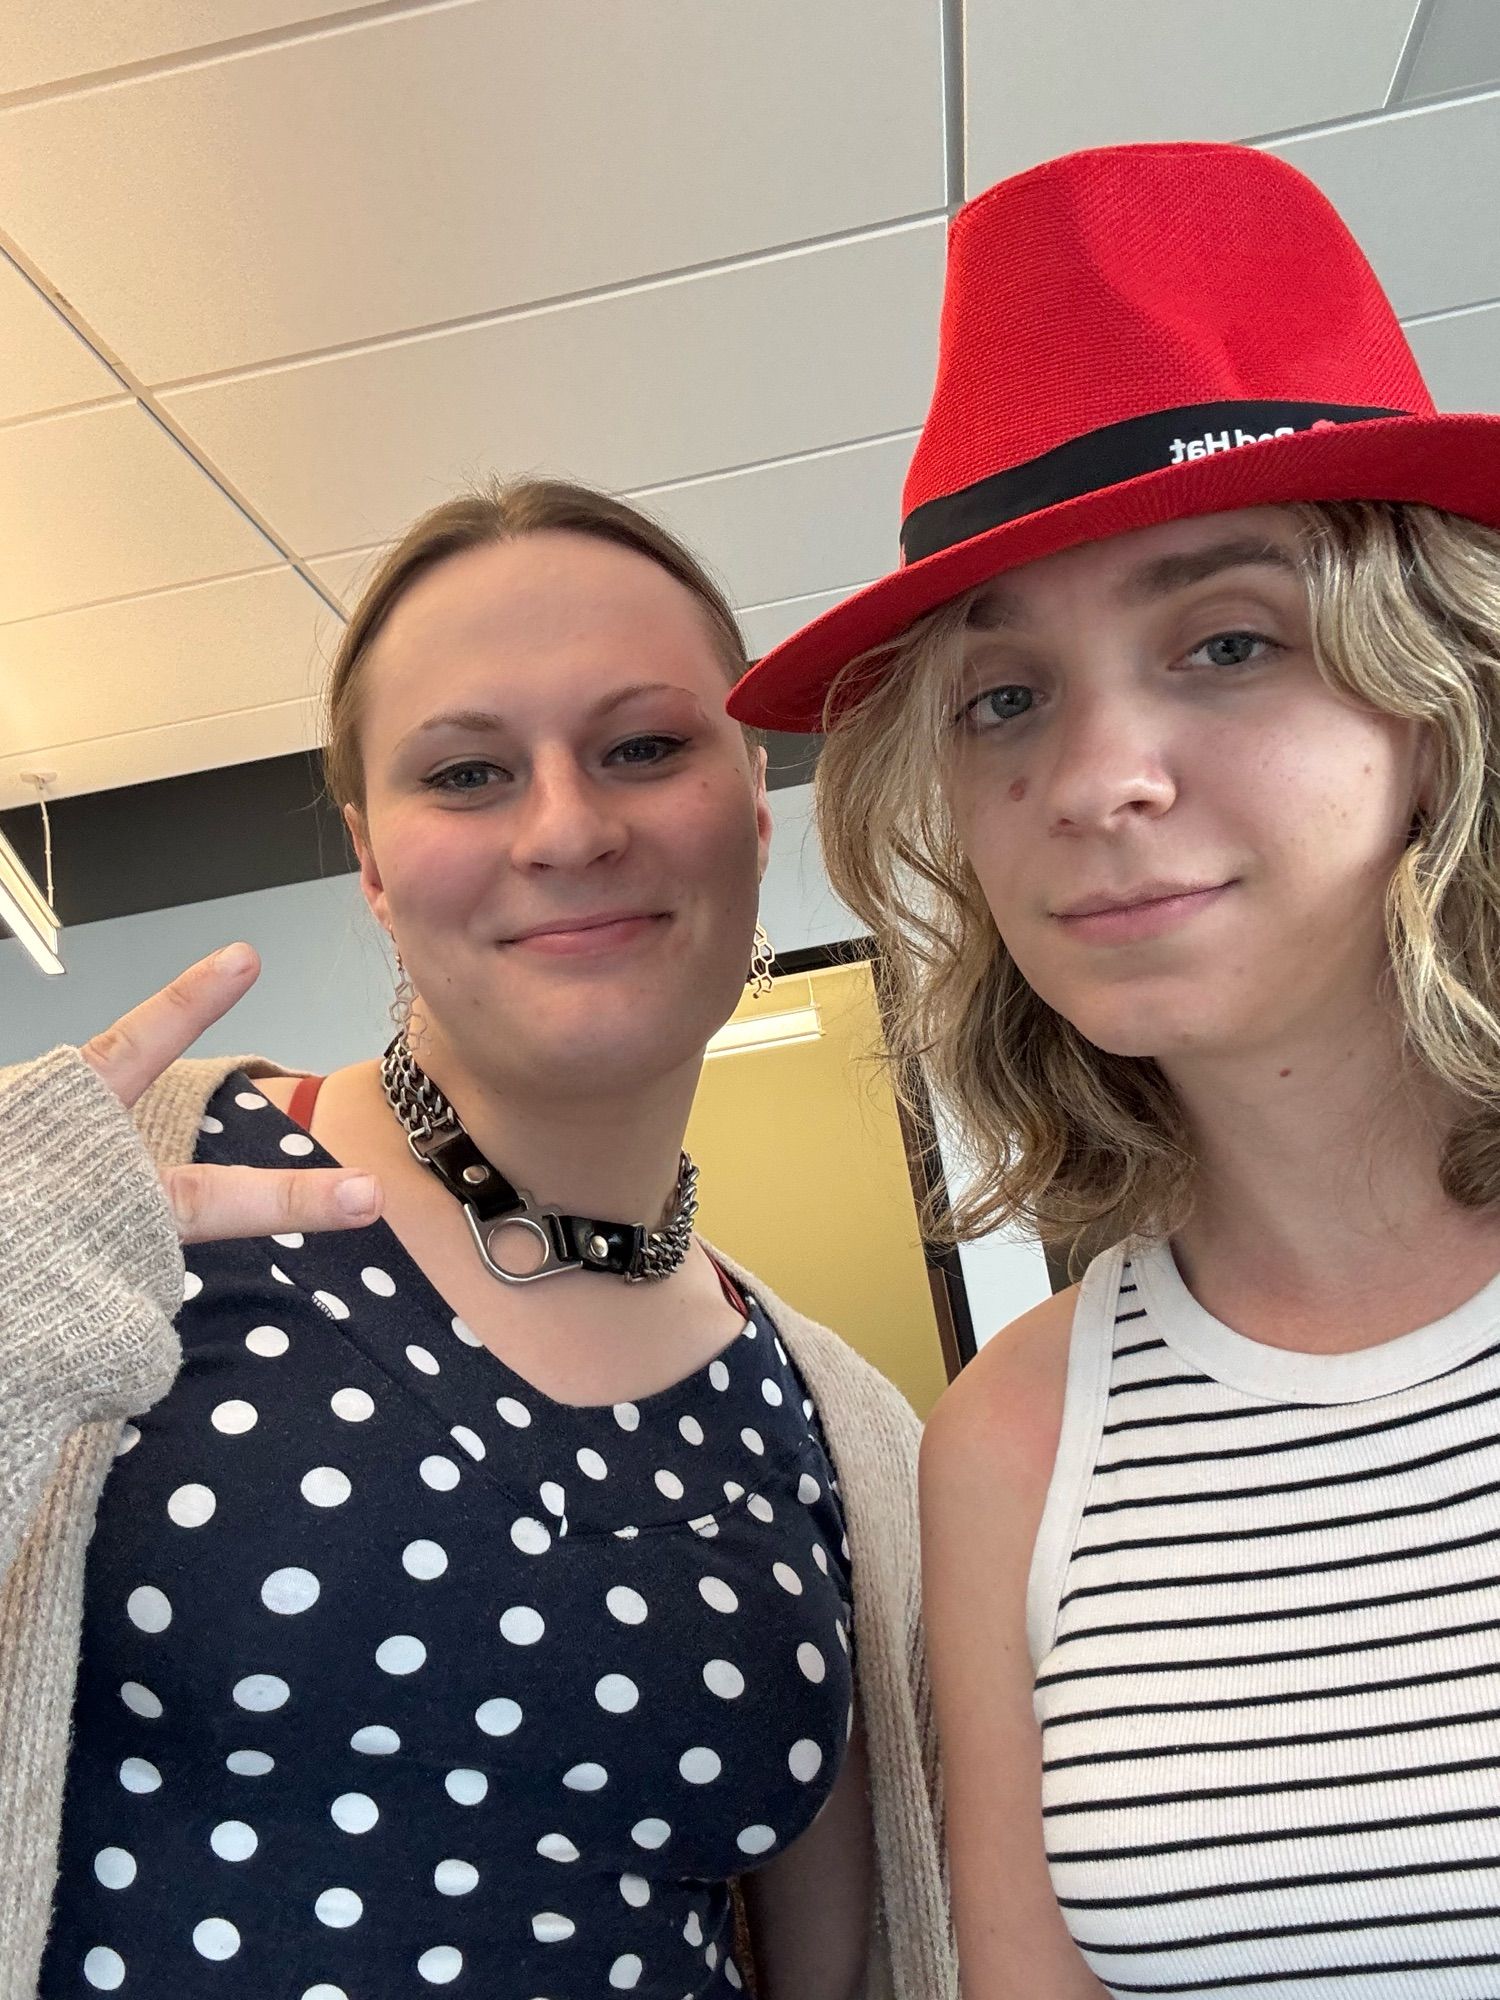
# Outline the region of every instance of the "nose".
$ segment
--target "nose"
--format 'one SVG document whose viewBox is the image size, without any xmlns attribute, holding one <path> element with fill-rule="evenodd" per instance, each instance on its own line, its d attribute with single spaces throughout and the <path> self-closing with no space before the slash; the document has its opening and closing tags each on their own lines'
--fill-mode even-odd
<svg viewBox="0 0 1500 2000">
<path fill-rule="evenodd" d="M 1105 832 L 1135 818 L 1155 818 L 1169 809 L 1176 796 L 1170 752 L 1160 717 L 1153 715 L 1149 699 L 1135 689 L 1095 689 L 1074 691 L 1052 734 L 1047 779 L 1048 819 L 1054 831 L 1063 834 Z"/>
<path fill-rule="evenodd" d="M 601 783 L 568 752 L 559 750 L 556 754 L 540 753 L 533 762 L 511 821 L 511 859 L 518 868 L 578 871 L 618 855 L 626 845 L 627 835 L 617 792 Z"/>
</svg>

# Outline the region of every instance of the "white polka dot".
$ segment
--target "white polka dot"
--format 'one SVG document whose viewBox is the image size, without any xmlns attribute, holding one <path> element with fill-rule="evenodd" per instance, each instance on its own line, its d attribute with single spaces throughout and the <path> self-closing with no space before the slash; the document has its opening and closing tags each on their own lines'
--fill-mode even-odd
<svg viewBox="0 0 1500 2000">
<path fill-rule="evenodd" d="M 732 1958 L 726 1958 L 724 1966 L 724 1972 L 727 1983 L 736 1991 L 742 1990 L 743 1984 L 742 1978 Z"/>
<path fill-rule="evenodd" d="M 807 1783 L 817 1776 L 823 1761 L 823 1754 L 819 1745 L 810 1739 L 803 1738 L 797 1741 L 792 1747 L 788 1756 L 788 1763 L 792 1776 L 802 1783 Z"/>
<path fill-rule="evenodd" d="M 279 1142 L 279 1150 L 292 1157 L 308 1157 L 313 1151 L 313 1142 L 310 1136 L 300 1131 L 284 1135 Z"/>
<path fill-rule="evenodd" d="M 618 1426 L 627 1433 L 636 1431 L 640 1423 L 640 1410 L 634 1402 L 626 1401 L 613 1405 L 613 1416 Z"/>
<path fill-rule="evenodd" d="M 630 1990 L 637 1986 L 643 1970 L 643 1960 L 635 1954 L 624 1954 L 614 1959 L 609 1972 L 609 1982 L 611 1987 L 617 1990 Z"/>
<path fill-rule="evenodd" d="M 761 1384 L 761 1394 L 768 1405 L 774 1408 L 782 1406 L 784 1400 L 783 1393 L 779 1385 L 770 1378 L 764 1378 Z"/>
<path fill-rule="evenodd" d="M 497 1399 L 496 1406 L 497 1411 L 504 1421 L 516 1428 L 527 1428 L 531 1422 L 531 1414 L 524 1404 L 509 1396 L 503 1396 Z"/>
<path fill-rule="evenodd" d="M 309 1471 L 300 1482 L 300 1492 L 307 1503 L 320 1508 L 329 1508 L 341 1505 L 349 1499 L 353 1487 L 346 1474 L 337 1468 L 328 1466 L 318 1466 Z"/>
<path fill-rule="evenodd" d="M 477 1347 L 482 1344 L 479 1338 L 462 1318 L 455 1315 L 451 1319 L 452 1330 L 454 1334 L 462 1343 L 472 1347 Z"/>
<path fill-rule="evenodd" d="M 215 1825 L 209 1837 L 211 1849 L 220 1859 L 231 1862 L 238 1862 L 252 1857 L 258 1848 L 258 1837 L 254 1829 L 243 1821 L 227 1820 Z"/>
<path fill-rule="evenodd" d="M 643 1876 L 628 1872 L 620 1876 L 619 1887 L 622 1897 L 630 1907 L 639 1909 L 650 1903 L 651 1894 L 650 1885 Z"/>
<path fill-rule="evenodd" d="M 93 1947 L 85 1957 L 83 1969 L 86 1981 L 98 1991 L 115 1991 L 122 1985 L 126 1972 L 125 1963 L 118 1953 L 106 1947 Z"/>
<path fill-rule="evenodd" d="M 573 1841 L 561 1833 L 551 1833 L 544 1836 L 537 1842 L 536 1851 L 541 1857 L 561 1863 L 574 1863 L 580 1858 L 580 1851 Z"/>
<path fill-rule="evenodd" d="M 361 1273 L 361 1279 L 366 1288 L 375 1295 L 382 1297 L 393 1297 L 396 1288 L 393 1279 L 383 1269 L 374 1266 L 364 1267 Z"/>
<path fill-rule="evenodd" d="M 275 1675 L 260 1673 L 244 1677 L 236 1683 L 232 1691 L 232 1698 L 238 1706 L 253 1712 L 271 1712 L 283 1706 L 290 1696 L 290 1688 L 286 1681 Z"/>
<path fill-rule="evenodd" d="M 316 1290 L 313 1294 L 314 1302 L 331 1318 L 336 1321 L 344 1321 L 350 1317 L 350 1310 L 346 1303 L 336 1295 L 326 1290 Z"/>
<path fill-rule="evenodd" d="M 297 1249 L 304 1247 L 305 1238 L 302 1232 L 289 1232 L 285 1233 L 273 1233 L 270 1240 L 283 1247 Z"/>
<path fill-rule="evenodd" d="M 825 1677 L 826 1667 L 824 1657 L 817 1647 L 808 1642 L 804 1642 L 797 1647 L 797 1662 L 801 1671 L 810 1682 L 821 1683 Z"/>
<path fill-rule="evenodd" d="M 488 1735 L 495 1737 L 509 1736 L 518 1728 L 523 1718 L 522 1711 L 516 1702 L 508 1698 L 495 1697 L 482 1703 L 475 1713 L 475 1720 L 481 1730 Z"/>
<path fill-rule="evenodd" d="M 218 1404 L 211 1414 L 211 1423 L 216 1430 L 225 1435 L 241 1435 L 252 1429 L 258 1421 L 258 1412 L 252 1404 L 242 1399 L 231 1399 Z"/>
<path fill-rule="evenodd" d="M 460 1470 L 453 1461 L 440 1454 L 433 1454 L 423 1459 L 419 1469 L 422 1480 L 430 1488 L 437 1491 L 450 1491 L 459 1484 Z"/>
<path fill-rule="evenodd" d="M 267 1775 L 274 1767 L 274 1759 L 265 1752 L 249 1750 L 231 1752 L 226 1758 L 226 1768 L 236 1775 L 255 1777 Z"/>
<path fill-rule="evenodd" d="M 372 1829 L 379 1819 L 379 1810 L 374 1800 L 361 1792 L 343 1793 L 333 1801 L 330 1807 L 330 1816 L 341 1831 L 351 1835 L 360 1835 Z"/>
<path fill-rule="evenodd" d="M 756 1494 L 750 1496 L 746 1503 L 747 1510 L 753 1518 L 764 1523 L 769 1523 L 774 1520 L 774 1511 L 770 1503 L 762 1495 Z"/>
<path fill-rule="evenodd" d="M 637 1591 L 625 1586 L 615 1586 L 606 1593 L 606 1606 L 610 1614 L 622 1624 L 635 1625 L 644 1622 L 648 1615 L 648 1608 L 645 1600 Z"/>
<path fill-rule="evenodd" d="M 709 1366 L 709 1378 L 714 1389 L 720 1392 L 727 1390 L 730 1380 L 729 1370 L 722 1360 L 715 1359 Z"/>
<path fill-rule="evenodd" d="M 131 1423 L 124 1423 L 115 1451 L 115 1457 L 127 1455 L 139 1442 L 141 1434 L 137 1426 Z"/>
<path fill-rule="evenodd" d="M 598 1452 L 589 1448 L 583 1448 L 576 1453 L 576 1461 L 581 1471 L 589 1478 L 597 1481 L 602 1480 L 607 1476 L 608 1470 L 607 1464 Z"/>
<path fill-rule="evenodd" d="M 132 1713 L 147 1719 L 159 1719 L 163 1712 L 163 1705 L 154 1692 L 137 1682 L 127 1680 L 120 1689 L 121 1700 Z"/>
<path fill-rule="evenodd" d="M 797 1491 L 797 1497 L 804 1505 L 811 1505 L 821 1497 L 821 1488 L 818 1481 L 805 1472 L 800 1475 Z"/>
<path fill-rule="evenodd" d="M 548 1943 L 565 1941 L 573 1936 L 576 1927 L 572 1920 L 562 1914 L 553 1912 L 543 1912 L 532 1916 L 531 1926 L 537 1942 Z"/>
<path fill-rule="evenodd" d="M 400 1738 L 397 1731 L 385 1725 L 366 1725 L 355 1731 L 350 1740 L 350 1747 L 358 1753 L 369 1755 L 392 1755 L 400 1749 Z"/>
<path fill-rule="evenodd" d="M 94 1858 L 94 1873 L 101 1885 L 111 1890 L 120 1890 L 130 1886 L 136 1878 L 137 1864 L 134 1857 L 126 1849 L 110 1846 L 100 1850 Z"/>
<path fill-rule="evenodd" d="M 365 1390 L 353 1387 L 345 1387 L 336 1392 L 330 1399 L 330 1407 L 339 1418 L 350 1423 L 367 1421 L 374 1413 L 374 1401 Z"/>
<path fill-rule="evenodd" d="M 457 1805 L 472 1806 L 481 1803 L 487 1795 L 489 1787 L 488 1778 L 482 1772 L 471 1769 L 455 1769 L 446 1775 L 444 1783 L 447 1794 Z"/>
<path fill-rule="evenodd" d="M 607 1712 L 615 1714 L 626 1714 L 633 1710 L 639 1702 L 639 1689 L 629 1677 L 619 1674 L 609 1674 L 599 1678 L 595 1688 L 595 1698 L 599 1706 Z"/>
<path fill-rule="evenodd" d="M 723 1483 L 723 1489 L 726 1499 L 732 1504 L 744 1496 L 746 1489 L 742 1484 L 732 1480 L 728 1480 Z"/>
<path fill-rule="evenodd" d="M 689 1524 L 692 1530 L 703 1538 L 711 1539 L 718 1535 L 719 1525 L 714 1515 L 704 1515 L 692 1519 Z"/>
<path fill-rule="evenodd" d="M 566 1513 L 566 1496 L 564 1488 L 557 1481 L 548 1480 L 541 1482 L 539 1488 L 539 1496 L 545 1508 L 555 1516 L 561 1519 Z"/>
<path fill-rule="evenodd" d="M 515 1547 L 522 1553 L 538 1555 L 547 1551 L 551 1544 L 551 1533 L 543 1524 L 531 1517 L 521 1517 L 513 1523 L 510 1533 L 510 1537 Z"/>
<path fill-rule="evenodd" d="M 639 1846 L 653 1851 L 663 1846 L 670 1836 L 671 1829 L 668 1823 L 658 1818 L 646 1818 L 639 1821 L 632 1827 L 631 1838 Z"/>
<path fill-rule="evenodd" d="M 317 1602 L 321 1588 L 318 1578 L 305 1568 L 287 1567 L 274 1572 L 265 1579 L 261 1589 L 261 1599 L 266 1608 L 281 1615 L 294 1615 L 305 1611 Z"/>
<path fill-rule="evenodd" d="M 428 1652 L 422 1641 L 411 1634 L 396 1634 L 384 1640 L 375 1651 L 376 1664 L 386 1673 L 395 1676 L 403 1676 L 419 1670 L 425 1662 Z"/>
<path fill-rule="evenodd" d="M 699 1949 L 703 1946 L 704 1940 L 701 1918 L 697 1911 L 692 1911 L 684 1926 L 683 1935 L 686 1942 L 695 1949 Z"/>
<path fill-rule="evenodd" d="M 429 1376 L 436 1376 L 440 1371 L 439 1363 L 429 1350 L 417 1343 L 407 1345 L 405 1351 L 407 1360 L 417 1371 Z"/>
<path fill-rule="evenodd" d="M 638 1526 L 630 1525 L 612 1531 L 615 1539 L 633 1540 L 639 1536 L 640 1531 Z"/>
<path fill-rule="evenodd" d="M 126 1607 L 129 1620 L 141 1631 L 154 1634 L 164 1631 L 172 1620 L 172 1607 L 166 1595 L 156 1586 L 138 1586 L 129 1594 Z"/>
<path fill-rule="evenodd" d="M 476 1461 L 483 1460 L 486 1454 L 484 1444 L 476 1432 L 464 1425 L 454 1425 L 449 1434 L 465 1453 Z"/>
<path fill-rule="evenodd" d="M 205 1114 L 199 1121 L 198 1129 L 202 1133 L 210 1135 L 221 1134 L 225 1129 L 222 1121 L 211 1114 Z"/>
<path fill-rule="evenodd" d="M 471 1863 L 458 1859 L 448 1859 L 439 1863 L 434 1870 L 434 1885 L 439 1893 L 449 1896 L 457 1896 L 471 1893 L 479 1881 L 479 1872 Z"/>
<path fill-rule="evenodd" d="M 778 1584 L 791 1595 L 800 1596 L 803 1592 L 803 1584 L 796 1572 L 788 1565 L 782 1562 L 778 1562 L 773 1565 L 773 1575 Z"/>
<path fill-rule="evenodd" d="M 444 1574 L 448 1566 L 448 1557 L 442 1546 L 432 1540 L 418 1539 L 408 1544 L 402 1554 L 402 1565 L 407 1574 L 417 1580 L 432 1580 Z"/>
<path fill-rule="evenodd" d="M 722 1769 L 722 1760 L 711 1748 L 696 1746 L 686 1751 L 679 1760 L 679 1772 L 686 1782 L 699 1785 L 710 1783 L 717 1779 Z"/>
<path fill-rule="evenodd" d="M 528 1646 L 536 1643 L 544 1636 L 545 1622 L 541 1614 L 531 1607 L 516 1606 L 508 1608 L 502 1615 L 499 1624 L 502 1636 L 510 1643 L 521 1646 Z"/>
<path fill-rule="evenodd" d="M 745 1685 L 743 1674 L 736 1666 L 726 1660 L 714 1659 L 704 1665 L 702 1677 L 710 1692 L 724 1699 L 736 1699 L 743 1693 Z"/>
<path fill-rule="evenodd" d="M 221 1918 L 210 1918 L 199 1922 L 192 1934 L 194 1947 L 201 1956 L 212 1961 L 224 1961 L 235 1955 L 240 1947 L 240 1935 L 233 1923 Z"/>
<path fill-rule="evenodd" d="M 682 1480 L 669 1470 L 661 1469 L 654 1474 L 654 1483 L 661 1494 L 668 1499 L 674 1501 L 682 1498 L 685 1490 Z"/>
<path fill-rule="evenodd" d="M 314 1911 L 319 1921 L 331 1928 L 346 1929 L 359 1921 L 363 1914 L 363 1901 L 354 1891 L 346 1887 L 333 1887 L 322 1892 L 315 1901 Z"/>
<path fill-rule="evenodd" d="M 700 1580 L 698 1587 L 700 1595 L 711 1608 L 723 1613 L 733 1613 L 739 1609 L 739 1600 L 728 1584 L 716 1577 L 706 1576 Z"/>
<path fill-rule="evenodd" d="M 592 1792 L 602 1789 L 607 1782 L 607 1774 L 604 1768 L 596 1763 L 585 1762 L 574 1766 L 564 1775 L 562 1782 L 569 1789 L 582 1792 Z"/>
<path fill-rule="evenodd" d="M 301 1996 L 301 2000 L 349 2000 L 345 1990 L 328 1983 L 320 1983 L 314 1987 L 306 1989 Z"/>
<path fill-rule="evenodd" d="M 200 1276 L 191 1271 L 185 1271 L 182 1295 L 184 1303 L 190 1302 L 202 1293 L 203 1287 L 203 1282 Z"/>
<path fill-rule="evenodd" d="M 235 1094 L 234 1103 L 241 1108 L 250 1110 L 264 1108 L 267 1101 L 261 1094 L 247 1090 Z"/>
<path fill-rule="evenodd" d="M 773 1829 L 763 1823 L 744 1828 L 737 1836 L 737 1845 L 744 1854 L 753 1856 L 765 1853 L 775 1844 L 776 1836 Z"/>
<path fill-rule="evenodd" d="M 286 1353 L 290 1344 L 289 1338 L 285 1331 L 273 1326 L 267 1325 L 252 1329 L 245 1337 L 245 1344 L 248 1350 L 262 1358 L 277 1358 Z"/>
<path fill-rule="evenodd" d="M 825 1549 L 821 1543 L 817 1543 L 812 1546 L 812 1557 L 816 1565 L 825 1576 L 829 1574 L 829 1560 Z"/>
<path fill-rule="evenodd" d="M 741 1441 L 749 1451 L 758 1455 L 763 1454 L 765 1449 L 764 1441 L 759 1432 L 750 1427 L 742 1428 L 740 1433 Z"/>
<path fill-rule="evenodd" d="M 450 1946 L 438 1946 L 425 1951 L 418 1960 L 417 1968 L 420 1976 L 425 1982 L 436 1985 L 451 1983 L 463 1969 L 463 1955 L 457 1948 Z"/>
<path fill-rule="evenodd" d="M 291 1286 L 293 1281 L 277 1264 L 273 1263 L 270 1268 L 273 1280 L 284 1285 Z"/>
<path fill-rule="evenodd" d="M 679 1420 L 678 1429 L 685 1442 L 693 1446 L 700 1446 L 704 1440 L 704 1434 L 701 1424 L 692 1416 L 684 1416 Z"/>
</svg>

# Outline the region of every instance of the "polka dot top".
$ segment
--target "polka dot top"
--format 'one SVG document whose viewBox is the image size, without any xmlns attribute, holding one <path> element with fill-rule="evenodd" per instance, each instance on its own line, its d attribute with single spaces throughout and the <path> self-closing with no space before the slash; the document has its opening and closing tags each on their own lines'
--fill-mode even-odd
<svg viewBox="0 0 1500 2000">
<path fill-rule="evenodd" d="M 718 2000 L 739 1990 L 728 1880 L 768 1860 L 807 1828 L 833 1786 L 852 1717 L 848 1552 L 833 1473 L 814 1410 L 771 1323 L 752 1299 L 743 1332 L 701 1371 L 640 1403 L 578 1408 L 553 1402 L 513 1374 L 453 1316 L 383 1222 L 361 1232 L 198 1246 L 188 1251 L 183 1370 L 166 1398 L 125 1431 L 89 1551 L 74 1739 L 67 1773 L 56 1914 L 39 1985 L 41 2000 L 115 1991 L 161 2000 L 414 2000 L 442 1987 L 481 2000 L 585 2000 L 620 1990 L 663 2000 Z M 217 1163 L 328 1165 L 328 1156 L 239 1075 L 226 1081 L 205 1116 L 197 1158 Z"/>
</svg>

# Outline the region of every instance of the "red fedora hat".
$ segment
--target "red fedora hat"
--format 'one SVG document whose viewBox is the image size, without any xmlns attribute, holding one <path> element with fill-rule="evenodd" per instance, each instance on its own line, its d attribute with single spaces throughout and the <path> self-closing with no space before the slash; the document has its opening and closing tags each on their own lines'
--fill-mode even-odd
<svg viewBox="0 0 1500 2000">
<path fill-rule="evenodd" d="M 1438 415 L 1387 297 L 1340 217 L 1310 180 L 1272 155 L 1243 146 L 1177 144 L 1114 147 L 1072 154 L 1003 182 L 964 206 L 951 223 L 936 389 L 904 486 L 900 568 L 828 612 L 765 656 L 734 688 L 729 709 L 738 720 L 790 732 L 819 730 L 829 685 L 848 661 L 895 637 L 919 616 L 987 578 L 1059 550 L 1170 520 L 1264 504 L 1361 499 L 1424 503 L 1500 527 L 1500 415 Z"/>
</svg>

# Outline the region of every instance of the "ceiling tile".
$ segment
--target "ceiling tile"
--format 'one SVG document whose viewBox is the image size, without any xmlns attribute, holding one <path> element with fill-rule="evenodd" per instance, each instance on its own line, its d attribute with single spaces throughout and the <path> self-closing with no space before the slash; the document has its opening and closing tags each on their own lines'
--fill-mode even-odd
<svg viewBox="0 0 1500 2000">
<path fill-rule="evenodd" d="M 235 713 L 143 728 L 124 735 L 80 738 L 47 759 L 47 766 L 62 774 L 56 796 L 94 792 L 286 754 L 312 747 L 319 741 L 320 713 L 316 700 L 308 698 Z M 35 789 L 22 781 L 20 771 L 33 769 L 41 759 L 35 752 L 0 756 L 0 809 L 35 803 Z"/>
<path fill-rule="evenodd" d="M 824 613 L 854 594 L 859 585 L 756 607 L 740 614 L 740 625 L 745 637 L 747 651 L 752 659 L 758 658 Z"/>
<path fill-rule="evenodd" d="M 0 167 L 8 231 L 140 378 L 155 385 L 567 295 L 932 210 L 944 202 L 939 12 L 932 0 L 765 0 L 744 9 L 677 0 L 623 8 L 618 0 L 549 0 L 540 32 L 538 10 L 507 0 L 407 14 L 0 113 Z"/>
<path fill-rule="evenodd" d="M 1441 410 L 1500 413 L 1500 304 L 1455 314 L 1407 328 L 1408 335 L 1434 400 Z"/>
<path fill-rule="evenodd" d="M 75 606 L 264 566 L 278 559 L 275 548 L 138 403 L 131 402 L 0 428 L 0 492 L 5 495 L 6 527 L 0 542 L 0 623 L 43 616 Z"/>
<path fill-rule="evenodd" d="M 1500 198 L 1500 99 L 1499 95 L 1403 111 L 1373 121 L 1277 143 L 1270 149 L 1309 175 L 1323 188 L 1354 232 L 1403 317 L 1500 297 L 1500 233 L 1494 226 Z"/>
<path fill-rule="evenodd" d="M 0 253 L 0 352 L 5 358 L 0 374 L 0 423 L 124 394 L 118 379 L 33 283 L 11 260 Z"/>
<path fill-rule="evenodd" d="M 207 456 L 299 552 L 310 556 L 373 545 L 480 472 L 546 469 L 620 491 L 681 480 L 900 429 L 921 421 L 933 376 L 945 229 L 938 220 L 566 307 L 523 314 L 489 325 L 166 394 L 164 404 Z"/>
<path fill-rule="evenodd" d="M 902 482 L 915 444 L 915 430 L 896 438 L 685 485 L 646 496 L 639 501 L 708 562 L 728 587 L 735 605 L 759 605 L 843 586 L 897 562 Z"/>
<path fill-rule="evenodd" d="M 1417 0 L 1256 0 L 1254 5 L 1204 7 L 1203 0 L 1016 0 L 968 0 L 965 9 L 966 184 L 969 194 L 1039 161 L 1077 148 L 1124 142 L 1206 138 L 1243 139 L 1378 108 L 1385 101 Z"/>
<path fill-rule="evenodd" d="M 1416 55 L 1402 93 L 1403 102 L 1434 95 L 1475 89 L 1500 83 L 1500 9 L 1493 0 L 1437 0 L 1424 25 Z"/>
<path fill-rule="evenodd" d="M 390 544 L 382 543 L 373 547 L 357 549 L 328 556 L 307 565 L 319 580 L 346 609 L 352 609 L 381 556 Z"/>
<path fill-rule="evenodd" d="M 100 6 L 97 0 L 7 0 L 4 37 L 0 42 L 0 94 L 37 89 L 118 66 L 156 60 L 243 36 L 354 11 L 366 0 L 215 0 L 210 12 L 199 0 L 132 0 L 128 6 Z"/>
</svg>

